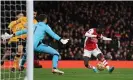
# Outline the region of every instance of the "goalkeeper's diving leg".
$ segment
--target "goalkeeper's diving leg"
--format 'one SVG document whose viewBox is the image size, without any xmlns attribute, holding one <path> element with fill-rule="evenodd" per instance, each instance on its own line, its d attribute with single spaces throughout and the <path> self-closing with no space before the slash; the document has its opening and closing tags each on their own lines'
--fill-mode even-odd
<svg viewBox="0 0 133 80">
<path fill-rule="evenodd" d="M 47 53 L 53 55 L 52 62 L 52 73 L 64 74 L 64 72 L 57 69 L 59 68 L 56 66 L 58 66 L 58 62 L 60 54 L 54 49 L 51 47 L 42 43 L 39 43 L 37 47 L 34 47 L 34 50 L 42 53 Z"/>
</svg>

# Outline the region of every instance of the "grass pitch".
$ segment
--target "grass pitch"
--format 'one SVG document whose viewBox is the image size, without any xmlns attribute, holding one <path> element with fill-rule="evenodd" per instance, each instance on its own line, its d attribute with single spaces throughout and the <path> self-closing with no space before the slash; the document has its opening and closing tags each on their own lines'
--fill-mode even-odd
<svg viewBox="0 0 133 80">
<path fill-rule="evenodd" d="M 133 69 L 115 69 L 113 73 L 111 74 L 110 74 L 106 71 L 108 70 L 100 71 L 100 73 L 95 73 L 91 70 L 85 69 L 60 69 L 62 70 L 66 73 L 63 75 L 52 74 L 51 71 L 51 69 L 35 68 L 34 71 L 34 80 L 133 80 Z M 24 80 L 25 72 L 25 71 L 21 73 L 19 71 L 13 72 L 12 72 L 9 70 L 1 70 L 1 78 L 0 80 Z"/>
<path fill-rule="evenodd" d="M 106 71 L 108 70 L 100 71 L 100 73 L 95 73 L 91 70 L 85 69 L 60 69 L 62 70 L 66 73 L 63 75 L 52 74 L 51 71 L 51 69 L 34 69 L 34 80 L 133 80 L 133 69 L 115 69 L 113 73 L 111 74 L 110 74 Z"/>
</svg>

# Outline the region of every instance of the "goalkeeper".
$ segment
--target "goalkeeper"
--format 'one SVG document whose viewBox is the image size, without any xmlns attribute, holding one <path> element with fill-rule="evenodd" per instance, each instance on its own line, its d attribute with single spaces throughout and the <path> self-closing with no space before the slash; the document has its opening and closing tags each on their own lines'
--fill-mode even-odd
<svg viewBox="0 0 133 80">
<path fill-rule="evenodd" d="M 52 63 L 53 61 L 52 68 L 52 73 L 55 73 L 64 74 L 64 72 L 57 69 L 59 57 L 60 55 L 56 50 L 51 47 L 47 45 L 42 43 L 42 41 L 44 38 L 47 32 L 51 37 L 52 37 L 57 40 L 64 44 L 65 44 L 67 43 L 69 39 L 63 39 L 53 32 L 50 27 L 46 24 L 47 22 L 47 16 L 45 14 L 41 14 L 39 17 L 39 22 L 35 25 L 34 26 L 34 51 L 37 51 L 43 53 L 47 53 L 53 55 Z M 9 34 L 3 36 L 3 39 L 7 39 L 13 36 L 17 35 L 21 35 L 27 33 L 27 30 L 26 29 L 24 30 L 19 31 L 14 34 L 9 35 Z M 21 64 L 22 67 L 24 65 L 26 58 L 26 54 L 25 57 L 24 55 L 20 64 Z"/>
</svg>

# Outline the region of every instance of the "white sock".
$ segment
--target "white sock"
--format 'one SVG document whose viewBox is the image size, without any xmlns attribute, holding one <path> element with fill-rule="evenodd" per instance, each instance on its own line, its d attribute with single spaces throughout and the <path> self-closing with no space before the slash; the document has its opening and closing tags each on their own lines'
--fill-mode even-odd
<svg viewBox="0 0 133 80">
<path fill-rule="evenodd" d="M 97 67 L 93 66 L 92 65 L 92 69 L 95 69 Z"/>
<path fill-rule="evenodd" d="M 109 70 L 111 68 L 108 66 L 106 66 L 106 69 Z"/>
</svg>

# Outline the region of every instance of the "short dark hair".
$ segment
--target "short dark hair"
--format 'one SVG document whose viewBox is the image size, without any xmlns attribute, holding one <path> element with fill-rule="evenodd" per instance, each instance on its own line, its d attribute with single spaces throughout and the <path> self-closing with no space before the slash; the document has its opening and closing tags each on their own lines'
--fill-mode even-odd
<svg viewBox="0 0 133 80">
<path fill-rule="evenodd" d="M 47 19 L 47 15 L 45 14 L 40 14 L 38 17 L 38 21 L 42 22 L 43 21 L 46 19 Z"/>
</svg>

